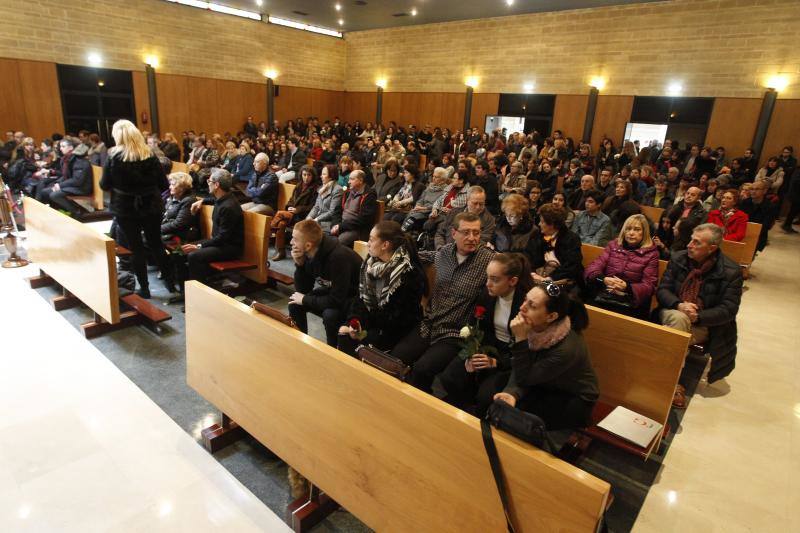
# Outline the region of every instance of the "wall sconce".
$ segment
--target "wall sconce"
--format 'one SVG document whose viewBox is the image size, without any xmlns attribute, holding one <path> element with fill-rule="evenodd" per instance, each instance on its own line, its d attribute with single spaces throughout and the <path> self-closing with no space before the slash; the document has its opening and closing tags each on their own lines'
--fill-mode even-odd
<svg viewBox="0 0 800 533">
<path fill-rule="evenodd" d="M 606 80 L 604 77 L 596 76 L 592 77 L 589 83 L 590 86 L 595 88 L 599 91 L 603 89 L 606 85 Z"/>
<path fill-rule="evenodd" d="M 387 85 L 387 79 L 385 78 L 380 78 L 376 80 L 376 86 L 384 90 L 386 89 Z"/>
<path fill-rule="evenodd" d="M 533 92 L 535 87 L 534 83 L 531 82 L 529 83 L 524 84 L 523 88 L 524 92 L 529 94 Z"/>
<path fill-rule="evenodd" d="M 477 76 L 468 76 L 465 80 L 465 82 L 466 86 L 474 89 L 478 86 L 479 80 Z"/>
<path fill-rule="evenodd" d="M 149 55 L 144 58 L 144 60 L 145 64 L 153 68 L 158 68 L 159 66 L 159 60 L 157 56 L 153 55 Z"/>
<path fill-rule="evenodd" d="M 682 94 L 683 90 L 683 85 L 679 82 L 673 82 L 668 85 L 667 90 L 668 95 L 673 96 L 678 96 Z"/>
<path fill-rule="evenodd" d="M 274 80 L 277 76 L 278 74 L 276 70 L 272 69 L 269 69 L 264 72 L 264 75 L 266 78 Z"/>
<path fill-rule="evenodd" d="M 768 88 L 773 89 L 777 92 L 782 92 L 787 88 L 789 84 L 789 80 L 788 76 L 782 74 L 778 74 L 769 77 L 764 85 Z"/>
</svg>

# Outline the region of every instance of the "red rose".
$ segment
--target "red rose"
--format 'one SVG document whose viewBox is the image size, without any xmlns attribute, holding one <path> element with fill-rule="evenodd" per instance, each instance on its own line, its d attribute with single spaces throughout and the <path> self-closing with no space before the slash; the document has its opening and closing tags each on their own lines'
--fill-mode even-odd
<svg viewBox="0 0 800 533">
<path fill-rule="evenodd" d="M 474 315 L 476 319 L 481 319 L 484 315 L 486 311 L 485 307 L 480 305 L 476 305 L 474 312 Z"/>
<path fill-rule="evenodd" d="M 348 322 L 349 327 L 355 331 L 359 331 L 361 330 L 361 326 L 360 322 L 357 318 L 353 318 Z"/>
</svg>

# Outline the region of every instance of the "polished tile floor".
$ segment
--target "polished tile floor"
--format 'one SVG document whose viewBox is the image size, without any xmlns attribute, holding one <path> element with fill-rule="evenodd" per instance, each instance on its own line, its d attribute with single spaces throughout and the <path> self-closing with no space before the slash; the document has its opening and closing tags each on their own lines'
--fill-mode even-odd
<svg viewBox="0 0 800 533">
<path fill-rule="evenodd" d="M 287 526 L 190 437 L 88 341 L 24 283 L 23 277 L 38 273 L 31 267 L 0 272 L 0 399 L 0 532 L 184 531 L 289 531 Z"/>
<path fill-rule="evenodd" d="M 770 244 L 753 265 L 753 278 L 747 281 L 738 318 L 739 343 L 736 369 L 729 377 L 711 385 L 701 383 L 689 406 L 680 428 L 672 443 L 657 481 L 651 488 L 634 528 L 634 532 L 800 532 L 800 275 L 800 235 L 787 236 L 776 227 L 770 234 Z"/>
</svg>

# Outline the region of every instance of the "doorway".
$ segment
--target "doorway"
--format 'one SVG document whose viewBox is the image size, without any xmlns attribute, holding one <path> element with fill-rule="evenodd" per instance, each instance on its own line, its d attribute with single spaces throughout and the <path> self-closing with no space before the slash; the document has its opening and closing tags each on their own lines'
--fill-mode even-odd
<svg viewBox="0 0 800 533">
<path fill-rule="evenodd" d="M 66 132 L 77 135 L 79 131 L 84 130 L 98 134 L 107 147 L 115 145 L 110 131 L 117 120 L 127 119 L 135 123 L 136 112 L 134 102 L 132 75 L 130 71 L 66 65 L 57 65 L 58 77 Z"/>
</svg>

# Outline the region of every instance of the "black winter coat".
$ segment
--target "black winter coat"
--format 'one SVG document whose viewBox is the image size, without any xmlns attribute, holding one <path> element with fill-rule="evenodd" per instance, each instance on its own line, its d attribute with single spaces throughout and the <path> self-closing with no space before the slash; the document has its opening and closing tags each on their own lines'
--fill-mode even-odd
<svg viewBox="0 0 800 533">
<path fill-rule="evenodd" d="M 570 280 L 578 284 L 582 283 L 583 275 L 581 240 L 575 233 L 564 227 L 558 236 L 554 250 L 556 256 L 560 264 L 549 276 L 555 281 L 562 280 Z M 532 269 L 535 270 L 545 265 L 544 255 L 548 248 L 540 231 L 535 231 L 531 236 L 526 249 L 527 254 L 531 262 Z"/>
<path fill-rule="evenodd" d="M 371 344 L 382 350 L 390 351 L 401 339 L 420 323 L 423 317 L 422 309 L 420 304 L 426 282 L 425 275 L 419 267 L 414 267 L 406 272 L 403 276 L 400 285 L 390 297 L 386 305 L 370 312 L 358 295 L 351 300 L 348 316 L 348 320 L 357 318 L 367 333 L 366 338 L 360 342 L 364 344 Z M 366 267 L 367 262 L 363 261 L 361 271 Z"/>
<path fill-rule="evenodd" d="M 190 242 L 199 239 L 199 228 L 196 216 L 191 213 L 191 206 L 195 199 L 191 193 L 187 193 L 183 198 L 179 199 L 171 197 L 166 200 L 165 212 L 161 224 L 161 231 L 162 239 L 167 240 L 177 237 L 183 242 Z"/>
<path fill-rule="evenodd" d="M 706 348 L 713 358 L 708 376 L 709 383 L 722 379 L 731 373 L 734 369 L 737 350 L 737 328 L 736 319 L 741 299 L 743 281 L 740 266 L 719 251 L 715 266 L 704 277 L 699 297 L 703 303 L 703 308 L 698 314 L 697 326 L 708 327 L 709 338 Z M 657 290 L 657 299 L 661 308 L 676 309 L 681 302 L 678 296 L 681 286 L 692 268 L 686 250 L 673 254 Z"/>
<path fill-rule="evenodd" d="M 240 205 L 230 192 L 221 198 L 212 200 L 206 199 L 203 203 L 213 202 L 214 206 L 212 214 L 212 231 L 211 238 L 200 242 L 203 247 L 224 247 L 228 249 L 237 249 L 240 254 L 244 246 L 244 216 Z"/>
<path fill-rule="evenodd" d="M 347 302 L 357 294 L 362 259 L 355 251 L 340 244 L 336 237 L 324 235 L 317 251 L 312 259 L 307 258 L 302 266 L 296 266 L 294 277 L 294 283 L 297 291 L 304 294 L 303 306 L 312 310 L 319 311 L 329 308 L 344 309 Z M 320 281 L 319 286 L 314 288 L 318 278 Z"/>
<path fill-rule="evenodd" d="M 168 181 L 158 158 L 154 155 L 146 159 L 135 161 L 124 162 L 118 154 L 107 158 L 100 183 L 101 189 L 111 191 L 111 199 L 110 210 L 116 217 L 142 217 L 155 215 L 160 218 L 163 208 L 161 192 L 169 188 Z"/>
</svg>

